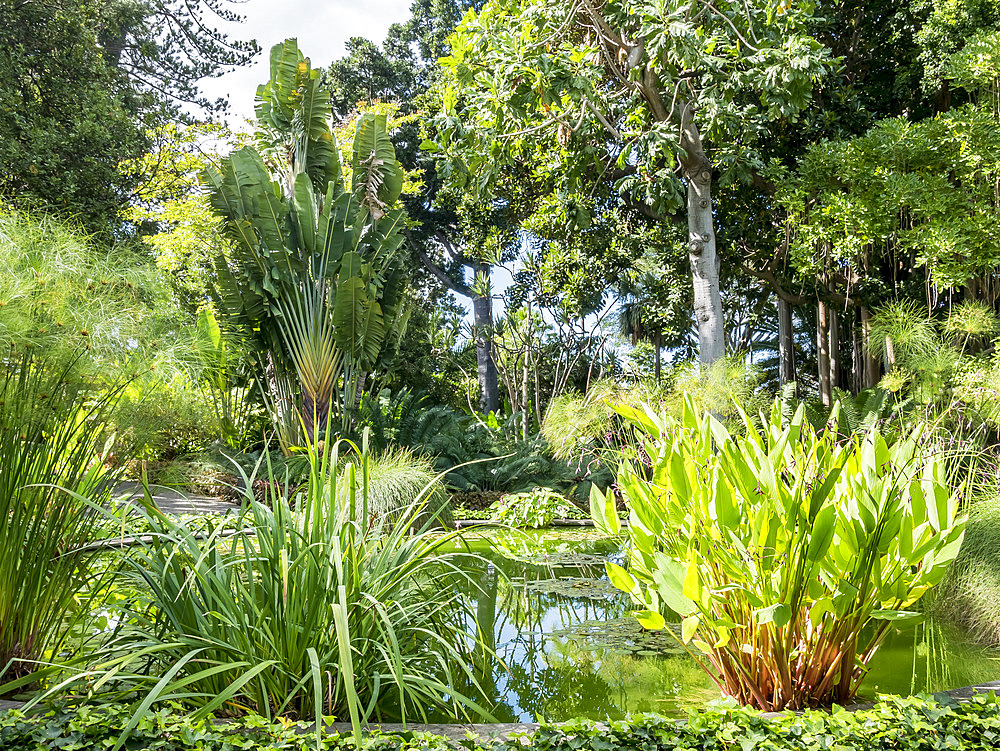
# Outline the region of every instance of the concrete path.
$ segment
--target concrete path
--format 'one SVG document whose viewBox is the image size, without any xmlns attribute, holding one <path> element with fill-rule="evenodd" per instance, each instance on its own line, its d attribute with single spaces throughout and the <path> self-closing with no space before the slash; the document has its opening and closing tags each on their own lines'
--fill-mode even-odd
<svg viewBox="0 0 1000 751">
<path fill-rule="evenodd" d="M 239 505 L 225 500 L 196 495 L 189 495 L 167 487 L 150 485 L 154 503 L 162 512 L 173 515 L 190 514 L 222 514 L 239 511 Z M 140 496 L 143 491 L 140 483 L 134 482 L 123 482 L 118 485 L 116 496 L 125 500 Z"/>
</svg>

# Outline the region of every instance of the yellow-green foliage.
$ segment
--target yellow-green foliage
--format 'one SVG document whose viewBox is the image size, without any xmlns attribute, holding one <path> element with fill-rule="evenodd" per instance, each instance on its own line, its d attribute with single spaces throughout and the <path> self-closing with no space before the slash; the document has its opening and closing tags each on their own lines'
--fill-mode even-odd
<svg viewBox="0 0 1000 751">
<path fill-rule="evenodd" d="M 681 419 L 668 418 L 650 409 L 619 405 L 617 410 L 646 436 L 647 466 L 624 461 L 616 485 L 630 508 L 628 569 L 608 563 L 610 582 L 630 595 L 640 609 L 635 615 L 646 629 L 664 629 L 667 613 L 681 618 L 680 639 L 724 692 L 742 702 L 770 712 L 852 700 L 870 660 L 891 625 L 920 616 L 909 609 L 931 587 L 939 582 L 960 550 L 966 518 L 958 514 L 958 496 L 946 485 L 944 457 L 927 452 L 923 425 L 890 442 L 874 428 L 847 442 L 839 438 L 836 407 L 828 429 L 817 431 L 805 419 L 804 406 L 786 423 L 778 406 L 759 424 L 745 416 L 743 435 L 734 435 L 716 418 L 687 399 Z M 616 535 L 620 530 L 614 494 L 592 490 L 592 516 L 601 528 Z"/>
<path fill-rule="evenodd" d="M 151 261 L 125 244 L 109 248 L 89 239 L 67 224 L 46 216 L 37 217 L 0 206 L 0 352 L 27 352 L 57 368 L 72 363 L 74 376 L 91 387 L 125 387 L 110 422 L 127 452 L 144 447 L 149 457 L 186 450 L 208 438 L 216 428 L 208 400 L 194 385 L 197 369 L 192 345 L 194 328 L 185 317 L 162 274 Z"/>
<path fill-rule="evenodd" d="M 966 626 L 979 640 L 1000 646 L 1000 485 L 995 466 L 989 468 L 990 479 L 980 490 L 979 496 L 968 505 L 969 520 L 963 547 L 936 594 L 933 605 L 934 610 Z"/>
<path fill-rule="evenodd" d="M 586 394 L 570 393 L 554 398 L 550 404 L 541 428 L 542 434 L 558 458 L 569 460 L 619 446 L 629 438 L 621 430 L 621 422 L 612 405 L 623 404 L 634 406 L 649 404 L 656 410 L 676 417 L 680 415 L 685 399 L 689 399 L 700 409 L 710 411 L 725 420 L 739 422 L 736 405 L 753 415 L 769 407 L 774 395 L 761 387 L 762 377 L 756 368 L 741 361 L 725 359 L 707 367 L 691 363 L 677 366 L 662 385 L 645 380 L 626 385 L 607 380 L 593 384 Z"/>
<path fill-rule="evenodd" d="M 167 287 L 157 276 L 155 267 L 127 247 L 106 248 L 92 242 L 66 224 L 50 217 L 35 217 L 12 209 L 0 209 L 0 344 L 20 350 L 26 348 L 47 357 L 70 358 L 89 351 L 88 360 L 119 363 L 138 354 L 167 348 L 173 341 L 176 313 Z"/>
</svg>

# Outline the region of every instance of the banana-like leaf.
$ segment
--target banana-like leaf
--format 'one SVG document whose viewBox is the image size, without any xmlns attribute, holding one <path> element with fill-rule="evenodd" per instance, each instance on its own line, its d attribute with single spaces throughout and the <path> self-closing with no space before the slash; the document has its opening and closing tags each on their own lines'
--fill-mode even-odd
<svg viewBox="0 0 1000 751">
<path fill-rule="evenodd" d="M 358 121 L 354 140 L 352 191 L 359 214 L 355 227 L 356 234 L 369 218 L 376 222 L 384 216 L 398 199 L 402 191 L 403 175 L 387 130 L 385 115 L 365 114 Z"/>
<path fill-rule="evenodd" d="M 318 222 L 317 209 L 313 188 L 308 177 L 305 173 L 301 173 L 296 176 L 292 201 L 294 211 L 292 215 L 298 236 L 300 251 L 310 256 L 317 251 Z"/>
<path fill-rule="evenodd" d="M 332 129 L 329 96 L 320 74 L 300 52 L 294 39 L 272 47 L 270 79 L 258 88 L 256 141 L 261 151 L 245 146 L 203 173 L 213 210 L 225 220 L 226 232 L 234 241 L 234 251 L 218 263 L 218 285 L 214 293 L 229 321 L 250 330 L 274 369 L 296 374 L 303 407 L 315 420 L 323 417 L 348 359 L 351 373 L 374 368 L 392 322 L 400 316 L 405 280 L 397 259 L 407 216 L 397 205 L 404 177 L 387 131 L 385 116 L 362 115 L 355 134 L 353 186 L 347 192 Z M 351 387 L 344 379 L 345 398 Z"/>
<path fill-rule="evenodd" d="M 362 357 L 365 334 L 365 327 L 371 302 L 367 293 L 366 286 L 360 276 L 349 275 L 342 269 L 337 288 L 337 293 L 334 308 L 335 340 L 338 346 L 354 361 L 359 361 Z"/>
<path fill-rule="evenodd" d="M 342 171 L 337 146 L 330 127 L 332 113 L 328 88 L 322 85 L 321 70 L 311 68 L 310 62 L 298 48 L 296 40 L 289 39 L 271 49 L 271 76 L 269 81 L 258 88 L 256 110 L 257 118 L 272 134 L 272 140 L 289 142 L 294 154 L 292 173 L 307 173 L 316 191 L 322 195 L 330 183 L 342 185 Z"/>
</svg>

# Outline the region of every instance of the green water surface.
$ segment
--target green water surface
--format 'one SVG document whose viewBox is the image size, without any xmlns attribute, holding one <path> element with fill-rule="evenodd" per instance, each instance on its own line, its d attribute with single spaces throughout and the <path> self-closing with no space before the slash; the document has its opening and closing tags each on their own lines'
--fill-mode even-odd
<svg viewBox="0 0 1000 751">
<path fill-rule="evenodd" d="M 632 609 L 626 597 L 609 586 L 603 569 L 606 559 L 622 563 L 621 542 L 587 530 L 522 532 L 501 529 L 465 534 L 465 544 L 478 556 L 467 563 L 482 590 L 469 589 L 464 595 L 475 599 L 478 627 L 491 641 L 499 658 L 479 667 L 479 680 L 500 722 L 560 721 L 575 717 L 617 719 L 634 712 L 653 712 L 676 717 L 721 695 L 670 634 L 644 635 L 628 612 Z M 947 623 L 929 621 L 912 628 L 893 630 L 872 662 L 865 694 L 934 692 L 1000 677 L 997 653 L 977 646 Z"/>
</svg>

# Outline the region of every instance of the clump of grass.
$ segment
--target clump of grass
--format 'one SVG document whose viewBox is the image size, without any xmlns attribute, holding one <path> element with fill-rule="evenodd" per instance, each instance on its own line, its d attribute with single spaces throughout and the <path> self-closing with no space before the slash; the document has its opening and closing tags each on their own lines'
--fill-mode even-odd
<svg viewBox="0 0 1000 751">
<path fill-rule="evenodd" d="M 420 518 L 426 518 L 428 514 L 442 517 L 448 514 L 447 496 L 430 460 L 404 448 L 390 448 L 367 460 L 368 486 L 368 499 L 371 513 L 376 516 L 399 514 L 411 507 L 415 499 L 425 497 L 426 511 Z M 355 456 L 351 461 L 360 469 L 363 460 Z"/>
<path fill-rule="evenodd" d="M 973 502 L 969 508 L 969 519 L 962 548 L 935 596 L 932 606 L 935 612 L 966 627 L 976 638 L 986 643 L 1000 645 L 1000 494 Z"/>
<path fill-rule="evenodd" d="M 63 686 L 90 693 L 96 679 L 108 699 L 142 696 L 117 748 L 156 703 L 174 701 L 191 708 L 197 718 L 216 712 L 232 716 L 255 712 L 271 718 L 350 720 L 357 731 L 362 721 L 426 719 L 428 709 L 440 706 L 473 716 L 486 715 L 461 689 L 477 685 L 473 669 L 482 643 L 465 629 L 476 613 L 459 592 L 478 586 L 458 565 L 455 534 L 435 534 L 418 522 L 427 509 L 427 487 L 410 494 L 415 480 L 390 486 L 377 509 L 371 489 L 379 484 L 366 454 L 352 448 L 349 461 L 342 462 L 338 445 L 308 451 L 309 479 L 296 493 L 269 468 L 269 498 L 262 502 L 253 495 L 253 476 L 244 478 L 243 512 L 235 524 L 221 519 L 211 530 L 162 514 L 146 499 L 145 516 L 152 535 L 129 550 L 121 566 L 119 584 L 139 594 L 124 605 L 119 627 L 97 655 L 77 664 Z"/>
<path fill-rule="evenodd" d="M 18 679 L 33 669 L 32 663 L 59 648 L 67 633 L 66 622 L 70 614 L 81 610 L 78 596 L 84 589 L 93 555 L 84 546 L 92 534 L 96 509 L 92 502 L 107 500 L 113 479 L 103 464 L 101 453 L 107 410 L 115 392 L 96 398 L 69 385 L 62 369 L 53 371 L 41 363 L 24 358 L 0 372 L 0 678 L 0 682 Z"/>
</svg>

